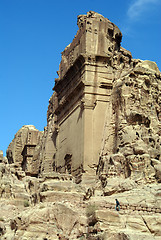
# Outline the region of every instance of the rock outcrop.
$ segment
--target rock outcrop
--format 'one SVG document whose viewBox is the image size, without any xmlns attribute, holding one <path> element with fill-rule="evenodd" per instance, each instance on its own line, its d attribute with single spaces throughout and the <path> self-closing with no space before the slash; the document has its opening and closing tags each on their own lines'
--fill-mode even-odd
<svg viewBox="0 0 161 240">
<path fill-rule="evenodd" d="M 39 131 L 32 125 L 25 125 L 17 132 L 13 140 L 10 144 L 7 150 L 7 156 L 8 162 L 13 169 L 17 169 L 17 174 L 20 174 L 33 175 L 37 176 L 39 172 L 39 165 L 38 159 L 33 159 L 33 156 L 35 152 L 35 147 L 41 143 L 41 140 L 43 133 Z"/>
<path fill-rule="evenodd" d="M 161 151 L 160 147 L 161 143 L 160 132 L 160 89 L 161 88 L 159 71 L 154 71 L 158 68 L 155 63 L 150 63 L 147 61 L 140 61 L 133 70 L 126 75 L 116 81 L 115 82 L 111 98 L 113 113 L 111 127 L 107 119 L 105 125 L 105 129 L 103 145 L 98 168 L 101 174 L 105 174 L 110 177 L 115 176 L 119 176 L 125 178 L 129 177 L 138 182 L 143 181 L 151 183 L 156 180 L 160 181 L 159 174 L 156 177 L 156 171 L 159 171 L 160 162 L 161 160 L 160 155 Z M 114 128 L 109 137 L 108 133 L 110 128 Z"/>
<path fill-rule="evenodd" d="M 7 150 L 7 158 L 3 157 L 3 152 L 0 151 L 0 204 L 1 208 L 0 223 L 0 234 L 2 240 L 28 240 L 35 239 L 44 240 L 69 239 L 132 240 L 136 239 L 143 240 L 161 240 L 161 121 L 161 74 L 155 62 L 133 59 L 130 52 L 121 47 L 122 34 L 118 27 L 100 14 L 91 11 L 84 15 L 80 15 L 77 22 L 79 29 L 71 44 L 66 47 L 62 54 L 62 58 L 59 68 L 58 77 L 55 81 L 54 92 L 50 99 L 47 114 L 47 125 L 43 132 L 39 132 L 34 126 L 28 125 L 22 127 L 17 133 Z M 120 211 L 115 211 L 115 198 L 120 201 Z"/>
</svg>

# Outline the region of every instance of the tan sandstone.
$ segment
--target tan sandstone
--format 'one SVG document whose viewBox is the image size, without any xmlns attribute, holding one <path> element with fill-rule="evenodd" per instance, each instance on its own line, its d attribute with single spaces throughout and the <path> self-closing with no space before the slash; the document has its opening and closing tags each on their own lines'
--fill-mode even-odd
<svg viewBox="0 0 161 240">
<path fill-rule="evenodd" d="M 63 50 L 53 94 L 50 99 L 47 114 L 47 125 L 42 133 L 31 125 L 25 125 L 18 131 L 7 149 L 7 158 L 3 157 L 4 152 L 0 151 L 0 238 L 4 240 L 74 240 L 78 239 L 101 240 L 161 240 L 161 234 L 161 103 L 161 74 L 155 62 L 133 59 L 131 53 L 121 46 L 122 34 L 118 27 L 100 14 L 91 11 L 84 15 L 78 16 L 77 22 L 79 29 L 72 42 Z M 120 211 L 115 211 L 115 198 L 120 201 Z"/>
</svg>

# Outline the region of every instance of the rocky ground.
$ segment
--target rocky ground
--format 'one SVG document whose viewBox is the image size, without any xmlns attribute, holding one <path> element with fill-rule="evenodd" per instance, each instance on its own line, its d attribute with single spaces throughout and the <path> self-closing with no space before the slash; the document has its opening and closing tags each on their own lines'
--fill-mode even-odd
<svg viewBox="0 0 161 240">
<path fill-rule="evenodd" d="M 92 239 L 110 240 L 121 239 L 119 240 L 127 239 L 132 240 L 136 239 L 143 240 L 161 239 L 161 184 L 157 183 L 147 184 L 137 184 L 134 180 L 126 179 L 121 179 L 116 177 L 107 182 L 106 187 L 102 188 L 101 183 L 97 177 L 84 177 L 81 184 L 76 184 L 71 176 L 67 174 L 57 174 L 42 178 L 38 178 L 26 176 L 20 181 L 15 174 L 11 173 L 9 164 L 0 163 L 0 234 L 2 240 L 32 240 L 36 239 L 43 240 Z M 120 211 L 115 211 L 115 198 L 119 200 L 121 207 Z"/>
</svg>

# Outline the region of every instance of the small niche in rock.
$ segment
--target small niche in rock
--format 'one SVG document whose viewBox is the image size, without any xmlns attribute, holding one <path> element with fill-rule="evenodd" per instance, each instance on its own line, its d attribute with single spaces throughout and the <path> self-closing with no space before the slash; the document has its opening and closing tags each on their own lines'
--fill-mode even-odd
<svg viewBox="0 0 161 240">
<path fill-rule="evenodd" d="M 15 176 L 17 177 L 18 181 L 19 180 L 21 179 L 16 170 Z"/>
<path fill-rule="evenodd" d="M 150 86 L 150 82 L 147 78 L 145 81 L 145 85 L 149 88 Z"/>
<path fill-rule="evenodd" d="M 131 72 L 129 76 L 129 77 L 134 78 L 135 76 L 134 72 Z"/>
<path fill-rule="evenodd" d="M 149 142 L 152 147 L 155 147 L 155 140 L 153 138 L 149 138 Z"/>
<path fill-rule="evenodd" d="M 120 64 L 123 63 L 123 58 L 121 56 L 120 60 Z"/>
<path fill-rule="evenodd" d="M 109 163 L 110 165 L 114 165 L 114 163 L 111 157 L 110 158 Z"/>
<path fill-rule="evenodd" d="M 128 120 L 129 123 L 134 125 L 138 124 L 139 125 L 144 124 L 148 129 L 150 126 L 150 119 L 149 121 L 148 117 L 142 116 L 143 115 L 136 113 L 138 114 L 135 114 L 131 113 L 127 120 Z"/>
<path fill-rule="evenodd" d="M 52 164 L 52 167 L 53 171 L 56 171 L 56 168 L 55 159 Z"/>
<path fill-rule="evenodd" d="M 11 230 L 15 230 L 16 232 L 17 228 L 17 224 L 15 220 L 11 220 L 10 224 Z"/>
<path fill-rule="evenodd" d="M 141 124 L 142 122 L 142 116 L 140 114 L 136 114 L 134 118 L 134 121 L 137 122 L 139 123 L 137 124 Z"/>
<path fill-rule="evenodd" d="M 124 84 L 127 86 L 132 86 L 133 84 L 133 82 L 131 81 L 129 81 Z"/>
<path fill-rule="evenodd" d="M 111 53 L 112 51 L 111 47 L 110 46 L 108 49 Z"/>
<path fill-rule="evenodd" d="M 156 157 L 157 161 L 158 160 L 160 159 L 160 155 L 159 153 Z"/>
<path fill-rule="evenodd" d="M 136 136 L 140 137 L 139 136 L 139 133 L 137 132 L 136 131 Z"/>
<path fill-rule="evenodd" d="M 5 233 L 3 228 L 1 226 L 0 229 L 0 236 L 4 235 L 4 233 Z"/>
<path fill-rule="evenodd" d="M 127 178 L 131 176 L 131 170 L 129 164 L 127 162 L 126 167 L 125 177 Z"/>
<path fill-rule="evenodd" d="M 114 33 L 113 29 L 110 29 L 109 27 L 108 32 L 109 36 L 112 38 L 113 37 L 113 33 Z"/>
<path fill-rule="evenodd" d="M 97 222 L 97 219 L 94 217 L 90 217 L 88 221 L 89 221 L 88 225 L 90 226 L 94 226 Z"/>
</svg>

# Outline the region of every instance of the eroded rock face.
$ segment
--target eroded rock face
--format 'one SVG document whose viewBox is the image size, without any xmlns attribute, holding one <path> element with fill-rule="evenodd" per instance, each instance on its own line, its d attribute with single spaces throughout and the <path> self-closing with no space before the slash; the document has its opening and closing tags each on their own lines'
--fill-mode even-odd
<svg viewBox="0 0 161 240">
<path fill-rule="evenodd" d="M 43 133 L 38 131 L 34 126 L 23 126 L 17 133 L 7 150 L 7 160 L 0 151 L 0 239 L 5 240 L 30 240 L 34 239 L 43 240 L 70 240 L 74 239 L 109 240 L 159 240 L 161 236 L 161 145 L 161 115 L 160 110 L 161 98 L 160 94 L 161 82 L 161 74 L 157 66 L 154 62 L 133 59 L 131 53 L 120 46 L 122 35 L 118 27 L 100 14 L 91 11 L 84 15 L 80 15 L 77 22 L 79 29 L 71 44 L 66 47 L 62 54 L 62 58 L 54 88 L 54 92 L 50 99 L 47 114 L 47 124 Z M 120 200 L 120 211 L 115 211 L 115 199 Z"/>
<path fill-rule="evenodd" d="M 102 152 L 100 160 L 100 172 L 107 174 L 108 177 L 114 176 L 129 177 L 139 182 L 140 181 L 153 182 L 156 178 L 159 182 L 160 177 L 156 173 L 158 168 L 158 173 L 161 160 L 160 155 L 161 151 L 160 144 L 161 139 L 160 136 L 160 99 L 159 101 L 161 84 L 160 79 L 160 74 L 155 63 L 150 63 L 147 61 L 141 61 L 126 75 L 119 79 L 115 82 L 111 98 L 112 98 L 113 120 L 111 128 L 113 127 L 113 131 L 110 137 L 110 139 L 106 133 L 104 139 Z M 109 126 L 106 122 L 105 131 L 109 131 Z M 111 146 L 113 146 L 113 154 L 111 154 Z"/>
<path fill-rule="evenodd" d="M 37 130 L 34 126 L 30 125 L 25 125 L 17 132 L 13 140 L 10 144 L 7 150 L 7 155 L 8 163 L 11 164 L 11 167 L 16 168 L 19 172 L 23 171 L 25 174 L 30 175 L 38 175 L 39 171 L 39 159 L 33 159 L 33 156 L 35 151 L 35 147 L 41 143 L 41 138 L 43 134 L 43 133 Z"/>
</svg>

